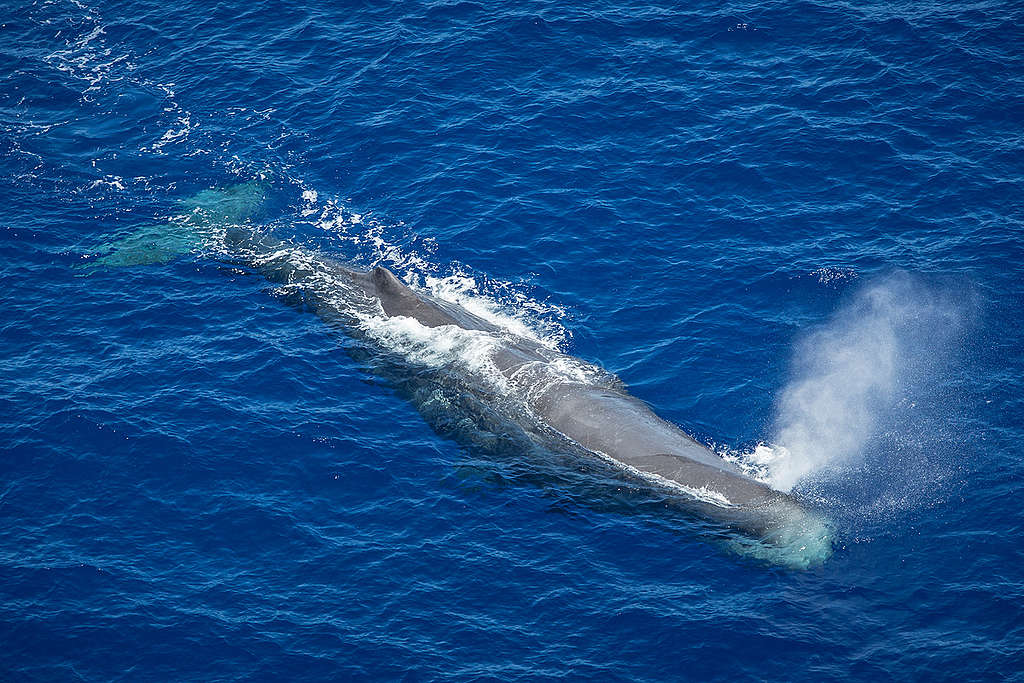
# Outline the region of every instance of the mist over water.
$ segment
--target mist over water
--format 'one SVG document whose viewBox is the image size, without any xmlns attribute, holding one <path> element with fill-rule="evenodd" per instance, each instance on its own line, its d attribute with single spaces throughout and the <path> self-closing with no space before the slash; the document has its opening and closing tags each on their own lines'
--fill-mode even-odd
<svg viewBox="0 0 1024 683">
<path fill-rule="evenodd" d="M 950 291 L 931 286 L 921 279 L 905 273 L 894 273 L 866 283 L 825 325 L 806 334 L 795 346 L 790 380 L 780 396 L 775 424 L 775 447 L 759 449 L 771 485 L 786 492 L 803 479 L 827 476 L 838 468 L 856 463 L 891 420 L 898 405 L 911 406 L 929 395 L 930 380 L 942 373 L 954 344 L 966 327 L 972 305 Z"/>
</svg>

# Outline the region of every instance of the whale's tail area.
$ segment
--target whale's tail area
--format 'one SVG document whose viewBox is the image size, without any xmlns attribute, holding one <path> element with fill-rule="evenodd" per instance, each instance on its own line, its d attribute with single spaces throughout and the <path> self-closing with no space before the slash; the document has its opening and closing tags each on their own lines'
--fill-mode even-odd
<svg viewBox="0 0 1024 683">
<path fill-rule="evenodd" d="M 250 181 L 245 183 L 201 191 L 192 197 L 179 203 L 179 213 L 166 222 L 137 226 L 129 233 L 96 248 L 101 255 L 87 262 L 90 267 L 118 267 L 166 263 L 181 255 L 193 252 L 215 241 L 229 239 L 232 229 L 244 225 L 256 215 L 263 203 L 268 188 L 265 181 Z"/>
</svg>

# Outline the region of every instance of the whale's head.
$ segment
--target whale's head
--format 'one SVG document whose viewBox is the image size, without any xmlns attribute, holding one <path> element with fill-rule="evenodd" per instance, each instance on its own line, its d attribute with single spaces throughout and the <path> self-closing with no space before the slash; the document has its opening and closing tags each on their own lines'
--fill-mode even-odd
<svg viewBox="0 0 1024 683">
<path fill-rule="evenodd" d="M 731 540 L 730 544 L 739 554 L 776 565 L 797 569 L 809 569 L 823 565 L 833 555 L 834 529 L 823 515 L 808 509 L 788 496 L 771 503 L 771 509 L 759 511 L 766 523 L 754 534 L 742 534 Z"/>
</svg>

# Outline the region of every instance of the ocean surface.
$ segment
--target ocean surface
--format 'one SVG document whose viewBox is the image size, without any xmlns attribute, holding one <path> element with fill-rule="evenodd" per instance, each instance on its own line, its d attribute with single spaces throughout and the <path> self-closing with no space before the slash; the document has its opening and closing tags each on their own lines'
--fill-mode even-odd
<svg viewBox="0 0 1024 683">
<path fill-rule="evenodd" d="M 1018 3 L 790 2 L 387 3 L 3 0 L 0 28 L 0 681 L 297 680 L 1024 680 L 1024 270 L 1024 6 Z M 670 504 L 671 493 L 547 444 L 487 400 L 469 401 L 452 377 L 480 360 L 480 349 L 408 330 L 362 342 L 311 313 L 298 294 L 205 243 L 178 245 L 149 263 L 104 263 L 117 241 L 172 231 L 210 194 L 259 184 L 261 199 L 249 227 L 274 231 L 289 249 L 392 270 L 409 283 L 618 378 L 658 413 L 761 480 L 793 494 L 832 526 L 832 555 L 797 567 L 747 550 L 728 533 Z"/>
</svg>

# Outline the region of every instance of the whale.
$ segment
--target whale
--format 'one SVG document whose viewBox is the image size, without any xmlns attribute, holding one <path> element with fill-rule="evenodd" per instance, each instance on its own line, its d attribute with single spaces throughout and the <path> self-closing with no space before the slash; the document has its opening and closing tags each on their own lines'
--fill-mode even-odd
<svg viewBox="0 0 1024 683">
<path fill-rule="evenodd" d="M 547 381 L 547 368 L 557 360 L 527 339 L 505 334 L 489 355 L 494 367 L 506 378 L 523 387 L 542 387 L 529 393 L 528 403 L 532 413 L 561 435 L 635 477 L 680 493 L 687 506 L 709 517 L 758 536 L 772 538 L 795 530 L 825 533 L 816 520 L 793 496 L 779 491 L 745 473 L 674 424 L 658 416 L 648 404 L 619 387 L 600 386 L 571 380 Z M 413 289 L 382 265 L 363 273 L 338 264 L 334 266 L 368 297 L 377 300 L 386 316 L 411 318 L 427 328 L 450 326 L 495 334 L 501 332 L 497 326 L 443 300 Z"/>
<path fill-rule="evenodd" d="M 561 438 L 633 480 L 669 492 L 678 506 L 734 530 L 747 539 L 755 539 L 760 552 L 770 548 L 783 564 L 806 566 L 823 562 L 833 552 L 829 522 L 791 495 L 777 490 L 741 470 L 675 424 L 663 418 L 619 382 L 594 382 L 560 369 L 585 362 L 520 335 L 453 302 L 413 286 L 382 265 L 363 269 L 335 256 L 288 241 L 253 221 L 266 191 L 266 184 L 255 182 L 204 191 L 182 204 L 182 213 L 167 225 L 143 228 L 101 248 L 91 267 L 136 266 L 170 261 L 197 244 L 214 245 L 220 257 L 252 270 L 301 299 L 303 307 L 357 335 L 361 319 L 398 321 L 443 335 L 471 334 L 486 343 L 487 369 L 502 386 L 484 399 L 499 400 L 513 396 L 521 408 Z"/>
</svg>

